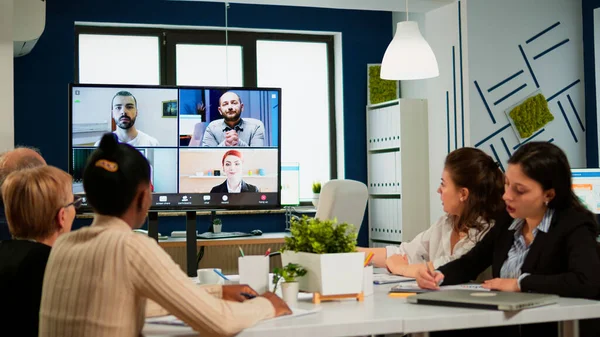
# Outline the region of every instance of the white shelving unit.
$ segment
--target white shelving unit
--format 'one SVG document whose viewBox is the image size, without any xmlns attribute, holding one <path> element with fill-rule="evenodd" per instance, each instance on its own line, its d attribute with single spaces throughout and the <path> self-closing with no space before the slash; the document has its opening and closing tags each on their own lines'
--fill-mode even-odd
<svg viewBox="0 0 600 337">
<path fill-rule="evenodd" d="M 369 205 L 369 236 L 371 246 L 375 247 L 412 240 L 417 234 L 429 227 L 429 158 L 427 101 L 420 99 L 399 99 L 383 103 L 367 106 L 367 141 Z"/>
</svg>

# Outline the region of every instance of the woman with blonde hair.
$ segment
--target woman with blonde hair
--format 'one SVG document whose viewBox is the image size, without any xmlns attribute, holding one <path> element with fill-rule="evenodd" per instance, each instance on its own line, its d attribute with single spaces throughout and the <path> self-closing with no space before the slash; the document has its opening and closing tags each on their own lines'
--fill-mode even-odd
<svg viewBox="0 0 600 337">
<path fill-rule="evenodd" d="M 3 298 L 3 304 L 7 309 L 3 317 L 8 323 L 8 329 L 15 328 L 20 336 L 37 336 L 43 278 L 48 258 L 53 244 L 60 235 L 70 231 L 76 213 L 75 209 L 81 204 L 81 199 L 74 196 L 72 192 L 72 179 L 70 175 L 55 167 L 47 166 L 15 171 L 8 176 L 2 186 L 2 193 L 9 230 L 14 240 L 0 241 L 0 289 L 7 290 Z"/>
</svg>

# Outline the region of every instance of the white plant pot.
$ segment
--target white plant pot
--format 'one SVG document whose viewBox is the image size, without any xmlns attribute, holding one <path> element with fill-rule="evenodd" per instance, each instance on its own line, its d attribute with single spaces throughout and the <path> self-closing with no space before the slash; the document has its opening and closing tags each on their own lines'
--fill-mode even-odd
<svg viewBox="0 0 600 337">
<path fill-rule="evenodd" d="M 313 196 L 312 203 L 315 208 L 319 207 L 318 206 L 320 194 L 318 193 L 314 193 Z"/>
<path fill-rule="evenodd" d="M 282 282 L 281 285 L 282 292 L 282 296 L 283 300 L 287 303 L 289 307 L 297 307 L 297 301 L 299 289 L 299 283 L 297 282 Z"/>
<path fill-rule="evenodd" d="M 213 223 L 213 232 L 216 233 L 221 233 L 222 229 L 222 224 L 220 225 L 214 225 Z"/>
<path fill-rule="evenodd" d="M 341 253 L 331 254 L 318 254 L 301 252 L 297 253 L 290 251 L 285 251 L 282 255 L 282 265 L 284 266 L 290 263 L 295 263 L 307 270 L 307 274 L 299 279 L 299 290 L 313 293 L 318 292 L 322 295 L 331 295 L 354 294 L 360 293 L 363 287 L 364 257 L 364 252 Z"/>
</svg>

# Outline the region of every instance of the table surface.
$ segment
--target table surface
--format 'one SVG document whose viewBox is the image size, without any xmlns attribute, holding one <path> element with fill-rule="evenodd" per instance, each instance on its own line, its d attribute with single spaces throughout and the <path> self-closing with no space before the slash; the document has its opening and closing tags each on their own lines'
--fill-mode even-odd
<svg viewBox="0 0 600 337">
<path fill-rule="evenodd" d="M 513 312 L 408 304 L 405 298 L 391 298 L 387 294 L 392 285 L 376 285 L 374 294 L 365 298 L 364 302 L 349 300 L 326 302 L 319 305 L 321 310 L 314 314 L 286 319 L 261 322 L 255 326 L 242 331 L 238 336 L 243 337 L 320 336 L 353 336 L 377 334 L 408 333 L 494 326 L 563 321 L 600 317 L 600 301 L 566 298 L 560 298 L 557 304 Z M 150 324 L 146 324 L 142 334 L 146 336 L 199 336 L 191 328 Z M 309 300 L 300 300 L 299 307 L 303 309 L 311 309 L 315 307 Z"/>
<path fill-rule="evenodd" d="M 290 236 L 290 232 L 280 232 L 276 233 L 264 233 L 258 236 L 253 236 L 218 239 L 205 239 L 197 238 L 197 246 L 223 246 L 232 245 L 255 244 L 262 244 L 283 243 L 285 238 Z M 186 237 L 180 238 L 170 238 L 166 240 L 159 240 L 159 245 L 162 247 L 184 247 L 186 243 Z"/>
</svg>

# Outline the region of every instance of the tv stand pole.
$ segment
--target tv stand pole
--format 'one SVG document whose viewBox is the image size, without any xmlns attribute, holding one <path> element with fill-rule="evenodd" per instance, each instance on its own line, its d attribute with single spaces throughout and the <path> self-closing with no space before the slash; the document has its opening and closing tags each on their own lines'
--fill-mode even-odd
<svg viewBox="0 0 600 337">
<path fill-rule="evenodd" d="M 158 212 L 152 211 L 151 210 L 148 214 L 148 236 L 158 241 Z"/>
<path fill-rule="evenodd" d="M 197 276 L 197 266 L 196 262 L 197 248 L 196 211 L 186 211 L 186 248 L 187 270 L 187 274 L 189 277 L 193 277 Z"/>
<path fill-rule="evenodd" d="M 208 232 L 214 233 L 214 228 L 213 224 L 215 219 L 216 219 L 216 212 L 215 210 L 211 210 L 209 223 L 209 227 Z"/>
</svg>

